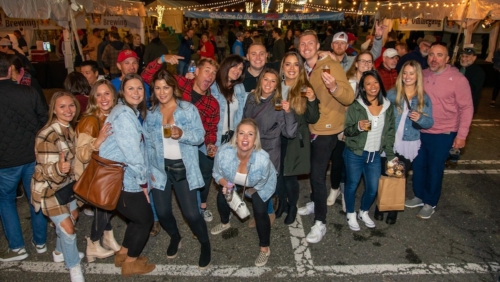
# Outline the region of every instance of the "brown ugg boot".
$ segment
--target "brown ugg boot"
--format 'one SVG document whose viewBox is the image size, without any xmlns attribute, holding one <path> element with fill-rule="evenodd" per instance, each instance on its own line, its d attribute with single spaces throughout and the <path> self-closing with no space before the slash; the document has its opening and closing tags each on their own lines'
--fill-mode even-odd
<svg viewBox="0 0 500 282">
<path fill-rule="evenodd" d="M 127 257 L 127 254 L 116 254 L 115 257 L 114 262 L 116 267 L 122 267 L 123 262 L 124 262 Z M 137 259 L 137 260 L 145 262 L 149 261 L 148 260 L 147 258 L 143 256 L 139 256 Z"/>
<path fill-rule="evenodd" d="M 154 270 L 156 266 L 153 264 L 147 264 L 147 262 L 138 259 L 132 262 L 123 262 L 122 267 L 122 276 L 125 277 L 129 277 L 133 275 L 140 275 L 148 273 Z"/>
</svg>

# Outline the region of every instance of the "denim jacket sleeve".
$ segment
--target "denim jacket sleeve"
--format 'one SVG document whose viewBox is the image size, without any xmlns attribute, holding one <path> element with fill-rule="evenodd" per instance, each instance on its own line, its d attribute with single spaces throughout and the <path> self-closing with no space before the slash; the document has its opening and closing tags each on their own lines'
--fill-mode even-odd
<svg viewBox="0 0 500 282">
<path fill-rule="evenodd" d="M 179 142 L 189 145 L 198 146 L 204 142 L 205 131 L 198 111 L 191 103 L 179 103 L 174 115 L 175 120 L 179 127 L 183 132 Z M 181 115 L 181 111 L 183 111 L 184 115 Z"/>
<path fill-rule="evenodd" d="M 428 95 L 424 93 L 424 103 L 423 112 L 420 117 L 416 122 L 420 128 L 418 129 L 427 129 L 432 127 L 434 123 L 432 112 L 432 103 L 429 96 Z"/>
<path fill-rule="evenodd" d="M 145 184 L 147 181 L 146 175 L 147 171 L 146 163 L 144 157 L 141 147 L 142 133 L 141 129 L 131 125 L 137 122 L 136 117 L 126 112 L 123 112 L 115 116 L 116 117 L 111 122 L 113 128 L 113 132 L 118 148 L 122 151 L 126 161 L 124 162 L 129 166 L 125 169 L 130 170 L 138 185 Z"/>
<path fill-rule="evenodd" d="M 261 177 L 257 183 L 252 187 L 258 191 L 264 191 L 262 190 L 271 191 L 275 192 L 274 191 L 276 187 L 277 179 L 277 174 L 273 164 L 269 158 L 268 156 L 264 161 L 266 161 L 260 164 L 259 163 L 259 168 L 257 168 L 261 173 Z"/>
</svg>

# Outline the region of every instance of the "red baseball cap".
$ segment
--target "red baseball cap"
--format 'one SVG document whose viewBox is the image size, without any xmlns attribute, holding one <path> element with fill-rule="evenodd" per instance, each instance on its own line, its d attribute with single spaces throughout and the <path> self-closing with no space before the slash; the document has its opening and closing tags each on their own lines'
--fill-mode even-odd
<svg viewBox="0 0 500 282">
<path fill-rule="evenodd" d="M 77 32 L 78 36 L 80 36 L 84 35 L 84 32 L 82 30 L 78 29 Z"/>
<path fill-rule="evenodd" d="M 348 41 L 356 41 L 358 38 L 352 33 L 347 33 Z"/>
<path fill-rule="evenodd" d="M 129 58 L 134 58 L 138 60 L 139 60 L 139 58 L 135 52 L 131 50 L 124 50 L 120 52 L 117 59 L 117 63 L 120 63 Z"/>
</svg>

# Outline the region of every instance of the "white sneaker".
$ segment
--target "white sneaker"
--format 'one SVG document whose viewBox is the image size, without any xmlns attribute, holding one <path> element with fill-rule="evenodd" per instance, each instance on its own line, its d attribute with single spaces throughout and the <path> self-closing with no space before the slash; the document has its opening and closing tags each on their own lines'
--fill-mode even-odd
<svg viewBox="0 0 500 282">
<path fill-rule="evenodd" d="M 341 193 L 340 189 L 333 189 L 333 187 L 330 191 L 330 193 L 327 199 L 327 205 L 330 206 L 334 205 L 335 202 L 338 197 Z"/>
<path fill-rule="evenodd" d="M 298 209 L 297 213 L 300 215 L 306 215 L 313 214 L 314 212 L 314 202 L 310 201 L 312 202 L 308 202 L 305 206 Z"/>
<path fill-rule="evenodd" d="M 356 218 L 356 214 L 355 212 L 353 213 L 347 213 L 347 222 L 349 226 L 350 229 L 354 231 L 359 231 L 360 229 L 359 225 Z"/>
<path fill-rule="evenodd" d="M 369 216 L 368 213 L 368 211 L 364 211 L 360 210 L 358 214 L 358 219 L 363 221 L 368 228 L 375 228 L 376 225 L 375 224 Z"/>
<path fill-rule="evenodd" d="M 52 251 L 53 261 L 57 263 L 59 262 L 63 262 L 65 261 L 64 256 L 62 253 L 57 254 L 56 251 Z M 84 253 L 80 252 L 79 253 L 79 258 L 82 259 L 84 258 Z"/>
<path fill-rule="evenodd" d="M 306 241 L 310 243 L 317 243 L 321 241 L 326 232 L 326 225 L 322 223 L 323 222 L 317 220 L 311 229 L 311 230 L 309 233 L 306 237 Z"/>
<path fill-rule="evenodd" d="M 83 276 L 83 275 L 80 264 L 79 264 L 75 266 L 71 268 L 70 267 L 70 272 L 71 282 L 84 282 L 85 280 Z"/>
</svg>

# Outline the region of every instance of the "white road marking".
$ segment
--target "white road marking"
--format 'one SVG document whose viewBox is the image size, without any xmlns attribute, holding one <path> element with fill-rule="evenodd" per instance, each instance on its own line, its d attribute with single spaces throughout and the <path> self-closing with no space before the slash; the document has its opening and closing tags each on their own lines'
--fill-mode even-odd
<svg viewBox="0 0 500 282">
<path fill-rule="evenodd" d="M 294 250 L 294 256 L 296 264 L 296 277 L 311 276 L 315 275 L 314 265 L 311 254 L 308 244 L 300 215 L 297 215 L 294 223 L 289 226 L 290 237 L 293 250 Z"/>
<path fill-rule="evenodd" d="M 478 127 L 496 127 L 500 126 L 500 124 L 471 124 L 471 126 Z"/>
<path fill-rule="evenodd" d="M 500 164 L 500 160 L 460 160 L 459 159 L 458 164 L 471 165 L 482 165 L 491 164 Z"/>
<path fill-rule="evenodd" d="M 492 122 L 490 121 L 499 122 L 500 120 L 500 119 L 473 119 L 472 122 Z"/>
<path fill-rule="evenodd" d="M 440 275 L 463 274 L 481 274 L 496 273 L 500 271 L 500 264 L 497 262 L 487 262 L 485 263 L 448 263 L 440 264 L 436 263 L 430 264 L 394 264 L 350 265 L 318 266 L 314 267 L 314 275 L 337 276 L 335 277 L 366 275 L 382 275 L 386 276 L 407 275 Z M 156 270 L 146 275 L 155 276 L 199 277 L 223 277 L 256 278 L 270 272 L 275 272 L 274 278 L 296 277 L 298 275 L 292 267 L 277 267 L 273 269 L 269 267 L 245 267 L 230 265 L 212 266 L 206 270 L 199 270 L 197 266 L 193 265 L 156 265 Z M 0 263 L 0 270 L 12 272 L 53 273 L 60 273 L 69 274 L 62 263 L 46 262 L 32 262 L 22 261 L 20 262 L 12 262 Z M 82 263 L 84 274 L 90 275 L 120 275 L 121 268 L 114 267 L 114 264 L 90 263 L 92 264 Z"/>
<path fill-rule="evenodd" d="M 500 169 L 487 169 L 483 170 L 446 170 L 445 169 L 444 174 L 500 174 Z"/>
</svg>

